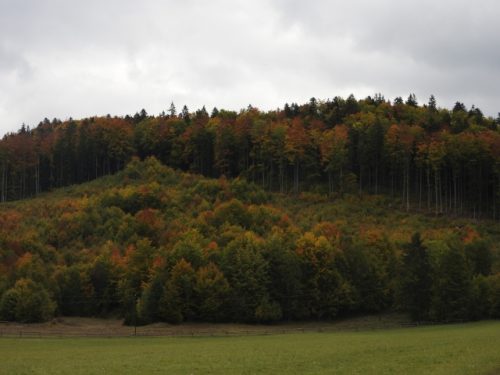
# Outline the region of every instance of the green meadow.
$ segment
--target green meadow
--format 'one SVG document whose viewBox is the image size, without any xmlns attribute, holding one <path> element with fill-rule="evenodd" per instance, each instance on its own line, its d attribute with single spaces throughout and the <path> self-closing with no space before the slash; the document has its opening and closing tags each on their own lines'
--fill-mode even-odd
<svg viewBox="0 0 500 375">
<path fill-rule="evenodd" d="M 352 332 L 278 334 L 257 336 L 220 337 L 100 338 L 0 338 L 0 374 L 121 374 L 340 374 L 500 374 L 500 321 L 476 323 Z"/>
</svg>

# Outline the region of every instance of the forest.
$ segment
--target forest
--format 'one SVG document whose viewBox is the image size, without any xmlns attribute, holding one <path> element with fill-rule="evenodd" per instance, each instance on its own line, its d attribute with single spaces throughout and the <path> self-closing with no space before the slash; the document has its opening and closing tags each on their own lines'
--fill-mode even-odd
<svg viewBox="0 0 500 375">
<path fill-rule="evenodd" d="M 4 203 L 0 207 L 0 320 L 31 322 L 48 320 L 55 316 L 123 317 L 126 324 L 144 324 L 159 321 L 178 323 L 186 321 L 263 323 L 298 320 L 327 320 L 355 315 L 399 311 L 408 312 L 416 321 L 458 321 L 500 317 L 500 231 L 495 221 L 472 223 L 470 219 L 414 214 L 392 207 L 393 200 L 382 196 L 350 194 L 333 200 L 327 194 L 305 193 L 295 196 L 269 192 L 243 179 L 211 179 L 170 169 L 154 158 L 134 158 L 125 169 L 112 176 L 42 194 L 38 198 Z"/>
<path fill-rule="evenodd" d="M 24 126 L 17 133 L 6 135 L 0 142 L 1 184 L 0 225 L 0 320 L 28 322 L 48 321 L 55 316 L 120 316 L 128 324 L 145 324 L 160 321 L 176 323 L 187 321 L 265 323 L 298 320 L 327 320 L 354 315 L 401 311 L 417 321 L 462 321 L 500 317 L 500 228 L 497 221 L 500 180 L 500 136 L 498 119 L 486 118 L 477 107 L 468 110 L 459 102 L 451 111 L 437 107 L 433 96 L 425 106 L 419 106 L 414 95 L 390 103 L 378 95 L 361 100 L 337 98 L 323 102 L 312 99 L 305 105 L 285 105 L 284 109 L 263 113 L 251 106 L 239 113 L 214 109 L 210 115 L 204 109 L 191 113 L 184 107 L 179 116 L 173 104 L 166 115 L 150 116 L 144 111 L 122 118 L 108 116 L 69 121 L 45 120 L 32 130 Z"/>
<path fill-rule="evenodd" d="M 134 155 L 142 159 L 152 155 L 167 166 L 209 177 L 244 178 L 268 191 L 286 193 L 309 191 L 334 195 L 357 192 L 388 195 L 399 200 L 404 209 L 431 212 L 437 215 L 468 216 L 474 218 L 498 218 L 500 183 L 500 120 L 484 116 L 478 107 L 467 109 L 463 103 L 457 102 L 452 110 L 439 108 L 433 95 L 424 106 L 419 106 L 415 95 L 411 94 L 406 101 L 397 97 L 392 103 L 379 94 L 358 101 L 352 96 L 323 101 L 313 99 L 300 106 L 294 103 L 274 111 L 262 112 L 251 106 L 239 112 L 213 109 L 210 116 L 204 107 L 192 113 L 184 106 L 179 115 L 173 102 L 167 112 L 151 117 L 144 109 L 133 116 L 117 117 L 106 116 L 64 121 L 46 119 L 33 129 L 23 125 L 18 132 L 6 135 L 0 142 L 0 201 L 6 201 L 31 197 L 54 188 L 85 182 L 121 170 Z"/>
</svg>

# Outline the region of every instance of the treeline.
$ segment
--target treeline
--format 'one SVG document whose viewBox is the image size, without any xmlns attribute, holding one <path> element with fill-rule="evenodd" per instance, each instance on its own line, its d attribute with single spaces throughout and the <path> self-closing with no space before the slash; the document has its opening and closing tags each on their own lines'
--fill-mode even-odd
<svg viewBox="0 0 500 375">
<path fill-rule="evenodd" d="M 392 103 L 377 95 L 357 101 L 352 95 L 346 99 L 338 97 L 325 101 L 311 99 L 309 103 L 287 105 L 281 110 L 262 112 L 253 107 L 237 112 L 214 109 L 210 115 L 204 108 L 192 113 L 185 106 L 179 115 L 173 104 L 167 113 L 152 117 L 144 111 L 122 118 L 108 116 L 64 121 L 46 119 L 33 129 L 23 126 L 17 133 L 6 135 L 0 142 L 0 201 L 29 197 L 54 188 L 87 181 L 121 170 L 134 155 L 143 158 L 154 156 L 168 166 L 212 177 L 225 176 L 229 178 L 241 176 L 269 191 L 289 192 L 310 191 L 334 194 L 357 191 L 378 194 L 388 194 L 399 199 L 404 208 L 423 210 L 434 213 L 498 218 L 500 183 L 500 119 L 486 118 L 478 107 L 467 108 L 458 101 L 452 110 L 438 108 L 433 96 L 426 105 L 419 106 L 413 94 L 405 101 L 397 97 Z"/>
<path fill-rule="evenodd" d="M 328 319 L 356 314 L 400 310 L 409 312 L 415 320 L 449 321 L 500 317 L 500 275 L 490 240 L 469 226 L 439 232 L 436 226 L 423 241 L 418 234 L 398 242 L 389 240 L 385 230 L 360 228 L 353 222 L 317 221 L 309 227 L 302 227 L 273 200 L 275 196 L 241 179 L 225 179 L 211 180 L 176 172 L 150 158 L 143 162 L 135 159 L 121 172 L 114 176 L 34 200 L 4 205 L 0 213 L 0 319 L 31 322 L 47 320 L 56 315 L 100 316 L 119 315 L 129 324 L 141 324 L 159 321 L 178 323 L 185 321 L 231 322 L 269 322 L 295 320 Z"/>
</svg>

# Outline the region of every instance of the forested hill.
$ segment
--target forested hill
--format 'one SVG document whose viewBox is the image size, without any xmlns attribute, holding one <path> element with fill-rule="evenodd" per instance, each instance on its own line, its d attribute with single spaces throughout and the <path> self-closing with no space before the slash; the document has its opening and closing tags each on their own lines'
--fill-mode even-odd
<svg viewBox="0 0 500 375">
<path fill-rule="evenodd" d="M 305 192 L 294 195 L 271 193 L 243 179 L 210 179 L 168 168 L 152 157 L 142 161 L 135 157 L 121 172 L 91 182 L 59 189 L 36 198 L 0 204 L 0 319 L 28 322 L 47 320 L 55 315 L 100 316 L 121 316 L 128 323 L 207 321 L 267 322 L 296 320 L 327 319 L 394 310 L 408 312 L 416 320 L 450 321 L 500 317 L 500 230 L 497 222 L 409 213 L 390 207 L 394 200 L 380 195 L 345 194 L 334 199 L 324 194 Z"/>
<path fill-rule="evenodd" d="M 478 108 L 467 108 L 458 101 L 452 110 L 439 108 L 433 96 L 426 105 L 419 106 L 413 94 L 405 101 L 398 97 L 391 103 L 377 95 L 358 101 L 353 96 L 324 101 L 311 100 L 306 105 L 286 104 L 283 110 L 263 112 L 251 107 L 238 113 L 214 109 L 210 115 L 204 108 L 193 113 L 185 107 L 179 115 L 172 104 L 167 114 L 152 117 L 144 111 L 122 118 L 108 116 L 66 121 L 45 120 L 33 129 L 22 127 L 17 133 L 6 135 L 0 142 L 0 201 L 29 197 L 54 188 L 87 181 L 121 170 L 134 155 L 143 158 L 153 155 L 165 165 L 211 177 L 225 176 L 229 178 L 240 176 L 258 184 L 267 191 L 294 192 L 306 191 L 341 194 L 357 191 L 389 195 L 398 198 L 402 207 L 440 214 L 498 218 L 500 182 L 500 144 L 499 119 L 486 118 Z"/>
</svg>

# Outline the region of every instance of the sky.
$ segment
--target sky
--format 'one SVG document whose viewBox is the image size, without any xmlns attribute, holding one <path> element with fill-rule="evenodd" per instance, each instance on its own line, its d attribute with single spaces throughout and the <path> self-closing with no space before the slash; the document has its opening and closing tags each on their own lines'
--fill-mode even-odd
<svg viewBox="0 0 500 375">
<path fill-rule="evenodd" d="M 354 94 L 358 99 L 381 92 L 387 100 L 415 93 L 420 104 L 426 103 L 431 94 L 435 95 L 439 106 L 451 107 L 457 100 L 481 108 L 485 114 L 496 117 L 500 107 L 500 2 L 493 0 L 412 0 L 310 0 L 166 0 L 162 1 L 142 0 L 0 0 L 0 135 L 19 129 L 22 123 L 35 127 L 43 118 L 67 119 L 109 114 L 121 116 L 134 113 L 144 108 L 152 115 L 167 110 L 173 100 L 179 110 L 185 103 L 191 111 L 205 106 L 209 110 L 214 107 L 236 110 L 252 105 L 263 110 L 282 108 L 285 102 L 306 102 L 312 97 L 323 99 Z"/>
</svg>

